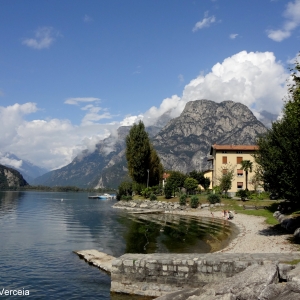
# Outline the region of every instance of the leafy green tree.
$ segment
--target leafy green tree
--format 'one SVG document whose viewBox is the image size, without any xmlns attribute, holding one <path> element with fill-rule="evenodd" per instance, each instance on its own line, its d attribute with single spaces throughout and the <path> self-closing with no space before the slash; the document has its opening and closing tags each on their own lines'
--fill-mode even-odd
<svg viewBox="0 0 300 300">
<path fill-rule="evenodd" d="M 149 177 L 149 186 L 153 185 L 158 184 L 162 176 L 163 170 L 160 160 L 155 150 L 151 144 L 143 122 L 140 120 L 138 124 L 134 124 L 126 138 L 126 157 L 128 166 L 129 174 L 133 181 L 139 184 L 148 184 L 148 175 Z"/>
<path fill-rule="evenodd" d="M 300 79 L 299 75 L 300 69 L 300 63 L 296 61 L 290 77 L 292 81 L 289 85 L 288 96 L 285 100 L 282 119 L 273 123 L 271 129 L 263 136 L 259 138 L 257 143 L 260 148 L 255 155 L 256 162 L 261 166 L 261 176 L 263 180 L 265 189 L 273 193 L 277 193 L 279 197 L 293 201 L 300 201 L 300 191 L 299 187 L 300 177 L 300 94 Z"/>
<path fill-rule="evenodd" d="M 246 175 L 246 190 L 248 190 L 248 172 L 252 172 L 253 164 L 250 160 L 242 160 L 241 163 L 241 170 L 244 170 Z"/>
<path fill-rule="evenodd" d="M 131 196 L 132 194 L 132 182 L 127 181 L 123 181 L 123 183 L 122 181 L 118 188 L 117 198 L 119 201 L 122 197 L 123 196 Z"/>
<path fill-rule="evenodd" d="M 160 160 L 159 155 L 158 157 L 157 153 L 152 144 L 150 144 L 150 156 L 149 175 L 149 186 L 151 186 L 158 185 L 161 179 L 162 179 L 163 171 L 163 167 Z"/>
<path fill-rule="evenodd" d="M 189 177 L 187 177 L 184 182 L 184 185 L 183 185 L 185 189 L 186 189 L 188 194 L 191 192 L 195 191 L 195 190 L 198 186 L 198 181 L 196 179 Z"/>
<path fill-rule="evenodd" d="M 224 191 L 226 196 L 227 196 L 228 190 L 230 190 L 232 186 L 232 182 L 234 175 L 234 171 L 232 167 L 228 165 L 227 168 L 227 169 L 222 168 L 221 171 L 222 175 L 217 178 L 219 182 L 219 187 L 221 191 Z"/>
<path fill-rule="evenodd" d="M 207 176 L 206 178 L 205 176 L 203 184 L 201 184 L 205 190 L 205 191 L 208 190 L 208 189 L 210 185 L 210 180 Z"/>
<path fill-rule="evenodd" d="M 180 188 L 184 186 L 184 182 L 187 177 L 186 175 L 178 171 L 172 171 L 168 172 L 170 175 L 167 179 L 167 183 L 172 186 L 172 189 L 174 192 Z"/>
</svg>

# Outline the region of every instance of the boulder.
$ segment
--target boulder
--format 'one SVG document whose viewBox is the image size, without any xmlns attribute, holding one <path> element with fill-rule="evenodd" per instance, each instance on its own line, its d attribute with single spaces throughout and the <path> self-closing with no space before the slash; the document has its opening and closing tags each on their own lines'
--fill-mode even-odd
<svg viewBox="0 0 300 300">
<path fill-rule="evenodd" d="M 300 228 L 297 228 L 294 233 L 293 236 L 294 234 L 294 238 L 296 242 L 300 242 Z"/>
<path fill-rule="evenodd" d="M 295 268 L 295 266 L 290 264 L 279 263 L 278 266 L 279 278 L 282 280 L 287 280 L 287 272 L 288 272 Z"/>
<path fill-rule="evenodd" d="M 299 293 L 300 291 L 300 264 L 299 262 L 296 266 L 296 267 L 291 270 L 287 272 L 286 277 L 287 281 L 289 281 L 296 282 L 299 286 Z"/>
</svg>

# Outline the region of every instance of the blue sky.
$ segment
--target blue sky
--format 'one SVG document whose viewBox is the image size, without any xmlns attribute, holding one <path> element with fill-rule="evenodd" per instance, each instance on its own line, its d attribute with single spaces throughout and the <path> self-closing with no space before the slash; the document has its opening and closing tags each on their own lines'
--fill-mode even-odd
<svg viewBox="0 0 300 300">
<path fill-rule="evenodd" d="M 174 117 L 179 115 L 187 101 L 205 98 L 218 102 L 229 99 L 242 102 L 251 108 L 258 118 L 263 109 L 279 115 L 282 105 L 282 98 L 286 92 L 285 81 L 288 76 L 288 66 L 300 49 L 300 0 L 191 0 L 109 0 L 53 0 L 9 1 L 2 0 L 0 12 L 0 135 L 0 152 L 9 151 L 36 164 L 52 169 L 68 164 L 85 147 L 93 151 L 95 143 L 114 131 L 121 124 L 129 124 L 139 118 L 150 124 L 155 124 L 155 118 L 171 108 Z"/>
</svg>

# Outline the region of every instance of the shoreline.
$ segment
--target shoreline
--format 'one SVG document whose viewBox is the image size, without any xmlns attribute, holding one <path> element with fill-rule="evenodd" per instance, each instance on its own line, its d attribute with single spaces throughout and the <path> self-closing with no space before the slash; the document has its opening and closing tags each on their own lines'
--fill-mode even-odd
<svg viewBox="0 0 300 300">
<path fill-rule="evenodd" d="M 239 231 L 239 232 L 229 243 L 226 247 L 213 253 L 287 253 L 299 251 L 299 245 L 291 243 L 288 239 L 292 237 L 292 234 L 277 231 L 272 228 L 273 226 L 265 223 L 265 218 L 263 217 L 253 216 L 240 213 L 238 214 L 234 214 L 234 219 L 226 221 L 236 225 Z M 190 216 L 207 217 L 212 218 L 210 210 L 203 210 L 178 212 L 171 212 L 174 214 Z M 221 211 L 214 211 L 214 217 L 221 220 L 224 219 L 216 214 L 221 215 Z"/>
</svg>

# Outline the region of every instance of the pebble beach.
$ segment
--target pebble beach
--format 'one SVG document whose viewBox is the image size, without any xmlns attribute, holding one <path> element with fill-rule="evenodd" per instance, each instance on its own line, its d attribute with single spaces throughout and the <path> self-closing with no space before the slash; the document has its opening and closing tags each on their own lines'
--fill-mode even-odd
<svg viewBox="0 0 300 300">
<path fill-rule="evenodd" d="M 232 222 L 238 227 L 239 233 L 236 238 L 233 239 L 227 247 L 219 251 L 221 253 L 285 253 L 299 251 L 300 245 L 292 244 L 289 240 L 293 235 L 283 232 L 279 232 L 275 230 L 269 225 L 265 223 L 265 218 L 261 217 L 253 216 L 242 214 L 234 214 L 234 219 L 226 222 Z M 178 212 L 175 213 L 186 215 L 212 217 L 210 210 L 201 210 L 194 212 L 190 211 Z M 222 215 L 221 211 L 214 211 L 214 218 L 218 218 L 222 219 Z"/>
</svg>

